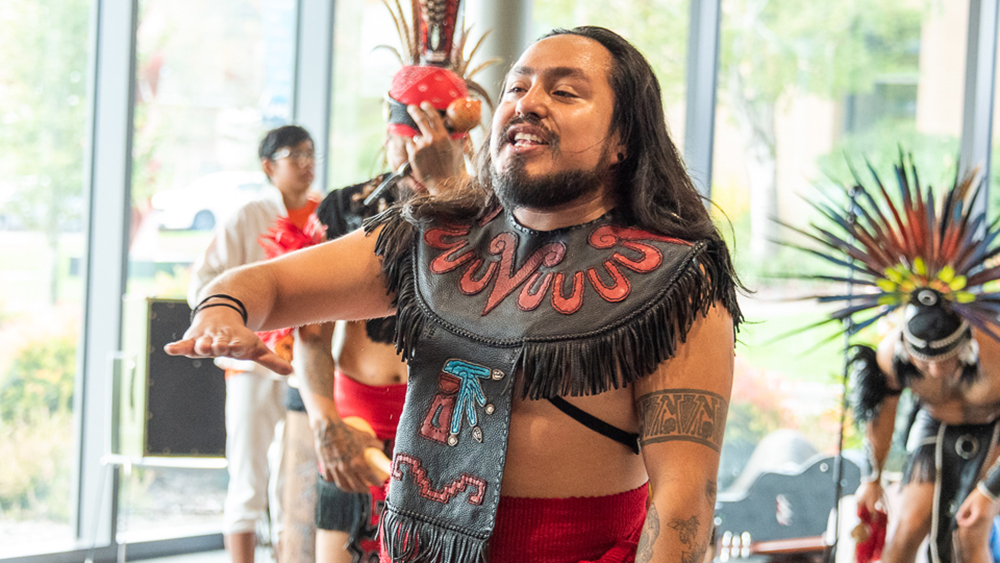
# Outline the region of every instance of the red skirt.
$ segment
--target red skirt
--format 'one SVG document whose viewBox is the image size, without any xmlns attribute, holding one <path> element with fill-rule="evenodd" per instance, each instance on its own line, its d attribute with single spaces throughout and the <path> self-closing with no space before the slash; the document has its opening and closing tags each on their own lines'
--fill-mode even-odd
<svg viewBox="0 0 1000 563">
<path fill-rule="evenodd" d="M 637 545 L 647 512 L 648 483 L 638 488 L 622 493 L 600 497 L 538 498 L 501 497 L 494 531 L 489 543 L 488 563 L 635 563 Z M 391 563 L 383 551 L 380 555 L 380 563 Z"/>
<path fill-rule="evenodd" d="M 501 496 L 495 529 L 489 544 L 489 563 L 630 563 L 634 561 L 638 542 L 647 512 L 648 486 L 645 484 L 639 488 L 618 494 L 599 497 L 578 497 L 551 499 L 507 497 Z"/>
</svg>

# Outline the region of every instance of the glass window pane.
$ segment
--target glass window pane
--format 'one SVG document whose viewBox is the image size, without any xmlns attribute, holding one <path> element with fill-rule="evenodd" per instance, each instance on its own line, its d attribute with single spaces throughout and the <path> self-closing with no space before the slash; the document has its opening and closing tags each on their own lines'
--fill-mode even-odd
<svg viewBox="0 0 1000 563">
<path fill-rule="evenodd" d="M 533 38 L 541 36 L 555 28 L 570 28 L 582 25 L 599 25 L 615 31 L 633 43 L 648 59 L 660 83 L 669 132 L 675 144 L 683 154 L 686 101 L 687 46 L 690 15 L 690 0 L 651 0 L 640 2 L 620 2 L 613 0 L 534 0 L 532 4 Z"/>
<path fill-rule="evenodd" d="M 784 434 L 785 452 L 794 441 L 803 447 L 796 459 L 769 460 L 765 469 L 781 470 L 779 461 L 801 463 L 814 453 L 836 454 L 844 367 L 843 338 L 823 339 L 837 330 L 812 330 L 790 337 L 782 336 L 823 319 L 823 310 L 808 301 L 790 302 L 788 298 L 839 289 L 786 280 L 788 275 L 819 271 L 821 265 L 800 252 L 773 244 L 774 239 L 792 240 L 791 231 L 779 228 L 772 217 L 802 228 L 815 216 L 806 201 L 829 195 L 837 206 L 847 204 L 835 182 L 850 182 L 845 156 L 861 167 L 866 157 L 889 184 L 896 182 L 891 168 L 900 148 L 913 154 L 924 186 L 949 187 L 954 174 L 960 136 L 969 2 L 965 1 L 920 3 L 886 0 L 855 4 L 813 2 L 795 3 L 724 0 L 713 172 L 713 199 L 725 212 L 723 231 L 734 237 L 736 265 L 746 284 L 757 292 L 741 300 L 748 322 L 743 327 L 737 351 L 736 374 L 720 480 L 720 500 L 728 487 L 748 484 L 742 469 L 758 441 L 780 429 L 795 429 L 795 435 Z M 844 448 L 859 450 L 862 436 L 848 418 Z M 863 337 L 874 343 L 889 326 L 880 324 Z M 900 471 L 898 454 L 887 469 Z"/>
<path fill-rule="evenodd" d="M 257 155 L 258 144 L 266 131 L 290 121 L 297 4 L 295 0 L 222 0 L 205 3 L 193 0 L 143 0 L 139 2 L 132 184 L 132 226 L 129 250 L 126 311 L 124 321 L 125 346 L 143 366 L 143 346 L 132 343 L 133 336 L 144 332 L 146 297 L 185 299 L 193 261 L 203 254 L 211 241 L 213 229 L 243 204 L 261 195 L 267 181 Z M 148 468 L 137 469 L 121 484 L 119 529 L 128 540 L 219 532 L 226 485 L 225 470 Z M 141 453 L 142 427 L 125 426 L 122 437 L 126 453 Z"/>
<path fill-rule="evenodd" d="M 75 432 L 73 402 L 84 293 L 83 261 L 86 247 L 86 203 L 84 163 L 89 102 L 87 88 L 91 0 L 38 0 L 0 3 L 0 47 L 6 55 L 0 67 L 0 287 L 4 288 L 0 299 L 0 558 L 70 547 L 73 539 L 71 485 L 74 475 Z"/>
<path fill-rule="evenodd" d="M 390 14 L 381 0 L 360 0 L 336 3 L 334 42 L 333 92 L 328 173 L 328 189 L 337 189 L 370 179 L 386 170 L 387 166 L 382 145 L 387 130 L 383 114 L 384 99 L 394 75 L 400 68 L 399 61 L 386 49 L 378 49 L 378 45 L 388 45 L 398 49 L 399 41 Z"/>
</svg>

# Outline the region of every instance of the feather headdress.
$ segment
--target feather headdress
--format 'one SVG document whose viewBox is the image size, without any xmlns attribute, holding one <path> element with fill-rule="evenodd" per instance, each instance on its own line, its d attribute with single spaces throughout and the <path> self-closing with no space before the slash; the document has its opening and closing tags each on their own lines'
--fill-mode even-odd
<svg viewBox="0 0 1000 563">
<path fill-rule="evenodd" d="M 997 243 L 1000 220 L 987 225 L 985 210 L 974 205 L 983 183 L 976 181 L 977 171 L 955 179 L 952 186 L 938 201 L 932 188 L 921 189 L 916 166 L 901 153 L 899 163 L 894 167 L 899 197 L 893 198 L 870 164 L 866 162 L 875 186 L 867 188 L 852 165 L 854 185 L 840 185 L 848 196 L 855 192 L 855 210 L 841 209 L 829 202 L 813 201 L 809 203 L 829 222 L 828 227 L 812 223 L 806 230 L 780 223 L 817 244 L 818 248 L 789 243 L 785 244 L 819 257 L 848 271 L 843 275 L 806 275 L 801 278 L 852 284 L 861 290 L 812 296 L 819 302 L 841 304 L 823 323 L 848 321 L 845 330 L 850 336 L 902 306 L 926 301 L 925 296 L 932 293 L 942 298 L 940 305 L 960 316 L 970 325 L 1000 341 L 1000 293 L 987 288 L 987 284 L 1000 278 L 1000 267 L 994 263 L 1000 249 Z"/>
<path fill-rule="evenodd" d="M 406 106 L 429 101 L 440 111 L 448 111 L 454 125 L 462 117 L 468 127 L 454 126 L 454 130 L 459 136 L 479 122 L 478 100 L 471 109 L 470 90 L 492 107 L 488 92 L 472 79 L 476 74 L 500 59 L 491 59 L 471 68 L 470 64 L 488 34 L 482 34 L 466 56 L 466 48 L 471 29 L 464 26 L 464 15 L 459 23 L 460 0 L 411 0 L 411 18 L 407 18 L 400 0 L 382 0 L 390 13 L 400 39 L 401 50 L 384 44 L 378 47 L 392 51 L 403 66 L 395 75 L 387 97 L 386 116 L 391 133 L 409 136 L 418 134 L 417 127 L 406 111 Z M 467 109 L 462 112 L 462 103 Z"/>
</svg>

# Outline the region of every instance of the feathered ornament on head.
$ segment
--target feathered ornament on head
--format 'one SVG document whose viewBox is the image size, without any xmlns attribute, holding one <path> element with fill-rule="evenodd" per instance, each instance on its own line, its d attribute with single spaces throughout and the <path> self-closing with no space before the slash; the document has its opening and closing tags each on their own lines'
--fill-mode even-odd
<svg viewBox="0 0 1000 563">
<path fill-rule="evenodd" d="M 819 249 L 788 243 L 784 244 L 820 257 L 850 272 L 844 275 L 813 275 L 797 276 L 807 279 L 846 283 L 862 290 L 812 296 L 820 302 L 841 304 L 823 323 L 848 321 L 844 330 L 851 336 L 895 310 L 905 306 L 904 339 L 909 348 L 930 358 L 951 352 L 968 337 L 970 325 L 1000 341 L 1000 294 L 985 287 L 1000 277 L 1000 266 L 993 263 L 1000 251 L 996 238 L 1000 235 L 1000 220 L 987 225 L 985 210 L 975 204 L 983 182 L 977 182 L 977 169 L 961 178 L 957 174 L 952 186 L 937 202 L 931 186 L 922 191 L 915 165 L 900 152 L 899 164 L 894 166 L 899 197 L 894 198 L 867 161 L 875 187 L 866 187 L 852 165 L 853 185 L 840 185 L 849 198 L 853 190 L 856 203 L 853 211 L 822 201 L 809 202 L 831 225 L 825 228 L 812 222 L 807 230 L 781 223 L 819 245 Z"/>
<path fill-rule="evenodd" d="M 429 102 L 446 117 L 446 124 L 455 138 L 462 137 L 480 122 L 482 100 L 492 107 L 489 95 L 483 87 L 472 80 L 473 76 L 499 59 L 492 59 L 470 69 L 470 62 L 481 46 L 487 34 L 480 37 L 466 57 L 465 50 L 471 28 L 464 28 L 464 16 L 461 27 L 458 20 L 461 0 L 411 0 L 411 13 L 413 17 L 408 20 L 399 0 L 383 0 L 391 15 L 400 38 L 402 49 L 381 45 L 395 54 L 403 66 L 395 75 L 386 98 L 385 111 L 390 133 L 410 137 L 419 134 L 419 129 L 407 112 L 407 106 Z M 470 97 L 470 91 L 481 99 Z"/>
</svg>

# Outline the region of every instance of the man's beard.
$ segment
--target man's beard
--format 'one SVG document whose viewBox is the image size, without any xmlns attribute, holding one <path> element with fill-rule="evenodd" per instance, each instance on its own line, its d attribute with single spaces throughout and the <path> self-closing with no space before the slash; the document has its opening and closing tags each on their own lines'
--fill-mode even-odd
<svg viewBox="0 0 1000 563">
<path fill-rule="evenodd" d="M 592 170 L 569 170 L 536 177 L 527 175 L 525 161 L 515 155 L 506 168 L 498 172 L 494 166 L 492 173 L 492 184 L 494 192 L 502 205 L 508 209 L 524 208 L 539 209 L 551 209 L 596 193 L 608 175 L 610 157 L 606 146 L 597 165 Z"/>
</svg>

